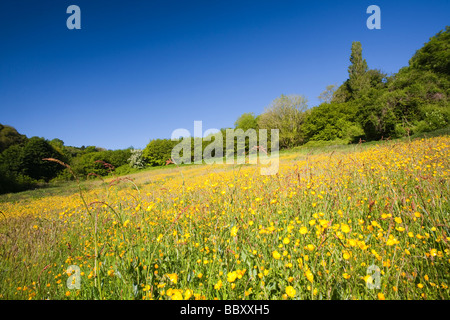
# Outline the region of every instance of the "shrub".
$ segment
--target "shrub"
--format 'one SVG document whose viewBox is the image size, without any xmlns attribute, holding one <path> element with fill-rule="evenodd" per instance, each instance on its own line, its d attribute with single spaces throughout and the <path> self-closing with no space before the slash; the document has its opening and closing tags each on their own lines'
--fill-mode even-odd
<svg viewBox="0 0 450 320">
<path fill-rule="evenodd" d="M 145 167 L 146 163 L 143 154 L 143 150 L 139 149 L 133 149 L 132 151 L 131 149 L 131 154 L 127 161 L 128 161 L 130 167 L 133 168 L 141 169 Z"/>
<path fill-rule="evenodd" d="M 146 147 L 143 152 L 143 156 L 147 163 L 151 166 L 159 166 L 164 165 L 167 160 L 171 159 L 171 153 L 174 146 L 180 142 L 178 141 L 174 141 L 167 139 L 157 139 L 149 142 L 149 143 Z"/>
</svg>

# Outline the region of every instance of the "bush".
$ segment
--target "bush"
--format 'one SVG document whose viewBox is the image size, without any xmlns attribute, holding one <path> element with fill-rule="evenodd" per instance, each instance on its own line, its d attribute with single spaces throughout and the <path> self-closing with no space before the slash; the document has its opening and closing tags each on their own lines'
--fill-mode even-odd
<svg viewBox="0 0 450 320">
<path fill-rule="evenodd" d="M 332 141 L 338 139 L 350 142 L 364 135 L 364 131 L 360 125 L 355 121 L 356 109 L 354 105 L 350 103 L 323 103 L 309 111 L 302 129 L 306 137 L 307 141 Z"/>
<path fill-rule="evenodd" d="M 396 139 L 397 138 L 398 138 L 406 136 L 408 134 L 408 130 L 401 124 L 399 123 L 395 125 L 394 134 Z"/>
<path fill-rule="evenodd" d="M 127 161 L 128 161 L 130 167 L 133 168 L 141 169 L 145 167 L 146 165 L 146 163 L 143 154 L 143 150 L 139 149 L 133 149 L 132 151 L 131 149 L 131 154 Z"/>
<path fill-rule="evenodd" d="M 125 164 L 115 169 L 114 173 L 117 175 L 124 175 L 134 173 L 139 171 L 141 169 L 137 168 L 133 168 L 131 167 L 127 164 Z"/>
<path fill-rule="evenodd" d="M 157 139 L 149 142 L 149 143 L 146 147 L 143 152 L 143 156 L 146 162 L 151 166 L 161 166 L 165 164 L 167 160 L 172 159 L 171 153 L 174 146 L 180 142 L 178 141 L 174 141 L 167 139 Z"/>
<path fill-rule="evenodd" d="M 12 172 L 8 172 L 0 171 L 0 194 L 22 191 L 33 188 L 37 186 L 37 181 L 29 177 L 19 173 Z"/>
<path fill-rule="evenodd" d="M 445 127 L 447 125 L 448 121 L 449 113 L 446 109 L 431 105 L 427 105 L 421 109 L 424 115 L 424 120 L 427 124 L 430 131 Z"/>
<path fill-rule="evenodd" d="M 73 160 L 72 166 L 76 174 L 80 176 L 85 177 L 91 174 L 106 176 L 116 168 L 127 164 L 128 159 L 131 154 L 130 148 L 125 150 L 113 150 L 94 152 L 88 153 L 74 159 Z M 113 168 L 106 167 L 104 163 L 111 164 Z"/>
<path fill-rule="evenodd" d="M 63 170 L 59 172 L 59 173 L 55 178 L 51 180 L 51 182 L 66 181 L 74 180 L 75 178 L 69 170 L 70 169 L 64 168 Z"/>
<path fill-rule="evenodd" d="M 44 138 L 32 137 L 25 145 L 23 149 L 22 164 L 22 170 L 23 174 L 37 180 L 43 180 L 47 182 L 56 177 L 64 168 L 57 163 L 41 160 L 45 158 L 56 158 L 63 161 L 66 161 L 65 157 L 54 149 Z"/>
</svg>

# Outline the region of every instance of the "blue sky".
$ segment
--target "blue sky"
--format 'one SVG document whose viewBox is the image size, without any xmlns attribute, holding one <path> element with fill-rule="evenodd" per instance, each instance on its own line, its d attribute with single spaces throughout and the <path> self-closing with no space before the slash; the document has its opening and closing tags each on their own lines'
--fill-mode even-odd
<svg viewBox="0 0 450 320">
<path fill-rule="evenodd" d="M 87 1 L 83 0 L 35 1 L 14 0 L 0 2 L 0 123 L 14 126 L 18 131 L 30 137 L 61 138 L 68 146 L 94 145 L 110 149 L 133 147 L 142 148 L 153 138 L 169 138 L 174 129 L 185 128 L 193 132 L 194 120 L 203 120 L 203 129 L 232 127 L 236 119 L 244 112 L 262 113 L 272 100 L 283 94 L 303 94 L 308 98 L 310 107 L 318 104 L 317 96 L 330 84 L 340 85 L 346 78 L 352 41 L 361 41 L 364 56 L 370 68 L 376 68 L 388 73 L 396 73 L 428 39 L 449 24 L 450 1 L 262 1 L 233 0 L 209 1 Z M 68 30 L 66 8 L 73 3 L 81 8 L 81 30 Z M 373 3 L 381 8 L 381 30 L 368 30 L 366 8 Z"/>
</svg>

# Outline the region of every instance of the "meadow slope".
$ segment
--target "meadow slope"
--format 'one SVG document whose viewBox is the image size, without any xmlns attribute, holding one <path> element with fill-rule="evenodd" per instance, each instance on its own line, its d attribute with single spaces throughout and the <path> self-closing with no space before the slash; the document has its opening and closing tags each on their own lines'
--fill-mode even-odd
<svg viewBox="0 0 450 320">
<path fill-rule="evenodd" d="M 260 167 L 256 165 L 197 165 L 146 171 L 128 176 L 80 183 L 80 191 L 76 185 L 47 196 L 21 196 L 0 201 L 0 299 L 397 299 L 449 299 L 450 268 L 449 190 L 450 160 L 450 136 L 445 136 L 407 141 L 385 141 L 370 147 L 356 146 L 317 153 L 286 153 L 281 156 L 279 174 L 271 176 L 260 175 Z"/>
</svg>

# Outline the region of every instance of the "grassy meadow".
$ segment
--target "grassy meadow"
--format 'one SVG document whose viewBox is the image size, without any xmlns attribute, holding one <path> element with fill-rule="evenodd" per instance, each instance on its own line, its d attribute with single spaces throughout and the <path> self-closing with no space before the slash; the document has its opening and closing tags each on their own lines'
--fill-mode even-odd
<svg viewBox="0 0 450 320">
<path fill-rule="evenodd" d="M 309 299 L 450 299 L 450 204 L 450 136 L 398 140 L 348 146 L 299 149 L 281 153 L 279 174 L 271 176 L 260 175 L 259 165 L 195 165 L 148 170 L 125 176 L 71 183 L 0 197 L 0 299 Z"/>
</svg>

